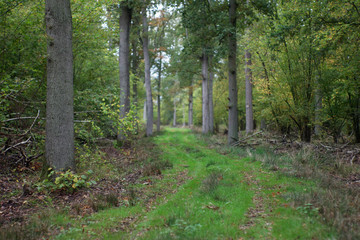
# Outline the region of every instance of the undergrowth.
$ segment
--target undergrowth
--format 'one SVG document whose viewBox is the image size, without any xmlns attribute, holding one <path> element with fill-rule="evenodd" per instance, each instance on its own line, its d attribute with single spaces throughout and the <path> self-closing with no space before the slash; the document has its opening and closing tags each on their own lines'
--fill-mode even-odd
<svg viewBox="0 0 360 240">
<path fill-rule="evenodd" d="M 296 177 L 299 181 L 308 180 L 316 182 L 307 192 L 289 192 L 282 195 L 285 200 L 292 202 L 300 213 L 308 215 L 320 215 L 320 220 L 333 227 L 337 230 L 338 234 L 341 239 L 360 239 L 360 221 L 359 217 L 360 209 L 360 190 L 357 184 L 351 184 L 351 176 L 360 176 L 360 166 L 356 164 L 352 165 L 344 163 L 339 157 L 330 153 L 325 153 L 320 151 L 312 145 L 304 145 L 298 149 L 289 148 L 288 150 L 278 154 L 274 150 L 274 146 L 267 144 L 263 145 L 259 145 L 254 148 L 250 147 L 226 147 L 224 138 L 219 145 L 219 139 L 211 138 L 206 141 L 216 147 L 218 152 L 228 154 L 235 154 L 241 157 L 245 155 L 249 156 L 253 161 L 261 162 L 262 166 L 283 176 Z"/>
</svg>

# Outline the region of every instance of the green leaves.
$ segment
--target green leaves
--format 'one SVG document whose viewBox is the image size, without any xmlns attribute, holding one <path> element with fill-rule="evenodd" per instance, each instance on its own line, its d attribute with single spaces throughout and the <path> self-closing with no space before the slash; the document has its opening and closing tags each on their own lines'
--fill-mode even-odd
<svg viewBox="0 0 360 240">
<path fill-rule="evenodd" d="M 39 183 L 35 184 L 38 191 L 41 192 L 45 191 L 54 192 L 58 191 L 63 192 L 61 191 L 68 192 L 73 192 L 81 188 L 85 187 L 89 187 L 97 183 L 93 180 L 88 180 L 88 176 L 86 175 L 78 175 L 69 170 L 65 172 L 57 172 L 55 171 L 51 168 L 47 169 L 49 170 L 48 178 Z M 87 173 L 89 175 L 93 174 L 91 170 L 90 169 Z M 56 176 L 54 180 L 53 181 L 54 176 Z"/>
</svg>

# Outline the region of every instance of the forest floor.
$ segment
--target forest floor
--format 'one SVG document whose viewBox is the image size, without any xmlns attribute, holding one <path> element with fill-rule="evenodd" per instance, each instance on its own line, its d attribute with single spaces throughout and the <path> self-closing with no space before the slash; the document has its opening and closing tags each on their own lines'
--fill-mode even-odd
<svg viewBox="0 0 360 240">
<path fill-rule="evenodd" d="M 111 145 L 104 145 L 95 157 L 90 150 L 79 156 L 87 161 L 82 168 L 86 170 L 93 169 L 97 183 L 89 188 L 69 194 L 61 193 L 38 193 L 34 191 L 24 194 L 21 183 L 17 184 L 15 178 L 1 175 L 0 182 L 5 193 L 1 198 L 0 239 L 355 239 L 360 236 L 360 199 L 359 168 L 352 158 L 351 165 L 342 163 L 321 152 L 316 153 L 308 146 L 295 147 L 297 150 L 284 152 L 280 147 L 257 146 L 250 144 L 239 147 L 226 147 L 218 137 L 201 137 L 187 129 L 167 128 L 159 134 L 151 138 L 140 139 L 130 147 L 117 148 Z M 5 181 L 14 183 L 12 189 Z"/>
</svg>

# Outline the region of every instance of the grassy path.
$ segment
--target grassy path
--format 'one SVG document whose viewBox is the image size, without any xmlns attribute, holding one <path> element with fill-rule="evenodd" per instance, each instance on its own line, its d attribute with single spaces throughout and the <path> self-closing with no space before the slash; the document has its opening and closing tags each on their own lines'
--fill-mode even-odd
<svg viewBox="0 0 360 240">
<path fill-rule="evenodd" d="M 177 129 L 167 129 L 164 133 L 154 137 L 154 141 L 160 146 L 163 152 L 161 157 L 173 163 L 173 168 L 162 172 L 164 178 L 160 180 L 153 179 L 154 183 L 148 185 L 140 184 L 133 187 L 157 196 L 156 201 L 146 205 L 141 203 L 133 207 L 107 209 L 88 217 L 80 219 L 65 219 L 61 216 L 53 220 L 55 224 L 61 225 L 65 222 L 70 222 L 72 227 L 60 232 L 56 239 L 327 239 L 333 237 L 333 232 L 328 228 L 320 223 L 317 212 L 309 206 L 304 206 L 296 209 L 286 202 L 286 196 L 290 194 L 300 194 L 308 189 L 313 183 L 281 176 L 276 173 L 263 169 L 260 163 L 253 161 L 250 157 L 241 159 L 234 153 L 223 155 L 208 147 L 205 143 L 195 137 L 189 130 Z"/>
</svg>

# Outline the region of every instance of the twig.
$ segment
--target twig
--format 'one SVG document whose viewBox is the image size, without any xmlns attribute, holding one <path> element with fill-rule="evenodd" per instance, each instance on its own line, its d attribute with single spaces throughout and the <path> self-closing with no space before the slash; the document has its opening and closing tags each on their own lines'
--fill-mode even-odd
<svg viewBox="0 0 360 240">
<path fill-rule="evenodd" d="M 31 130 L 33 127 L 39 116 L 40 112 L 40 110 L 38 110 L 37 116 L 35 118 L 32 124 L 28 130 L 23 134 L 21 135 L 23 136 L 27 135 Z"/>
<path fill-rule="evenodd" d="M 331 150 L 332 148 L 332 147 L 324 145 L 325 144 L 320 143 L 321 146 L 328 150 Z"/>
<path fill-rule="evenodd" d="M 93 111 L 84 111 L 74 112 L 74 114 L 88 113 L 98 113 L 102 111 L 95 110 Z"/>
<path fill-rule="evenodd" d="M 35 117 L 21 117 L 13 118 L 1 121 L 4 122 L 8 122 L 18 120 L 33 119 L 39 118 L 37 117 L 39 116 Z M 45 120 L 45 118 L 40 118 L 43 120 Z"/>
<path fill-rule="evenodd" d="M 2 153 L 3 154 L 10 150 L 10 149 L 15 148 L 20 145 L 23 145 L 29 142 L 31 138 L 30 136 L 26 141 L 20 142 L 16 144 L 13 146 L 11 146 L 4 150 Z"/>
<path fill-rule="evenodd" d="M 356 155 L 354 155 L 350 161 L 351 167 L 353 165 L 353 161 L 354 161 Z"/>
<path fill-rule="evenodd" d="M 350 141 L 348 142 L 342 146 L 341 145 L 340 149 L 344 149 L 345 147 L 351 143 Z"/>
<path fill-rule="evenodd" d="M 236 146 L 240 144 L 242 142 L 243 142 L 248 139 L 263 132 L 264 131 L 260 131 L 258 132 L 257 132 L 251 135 L 239 140 L 239 141 L 236 142 L 231 145 L 232 146 Z"/>
</svg>

